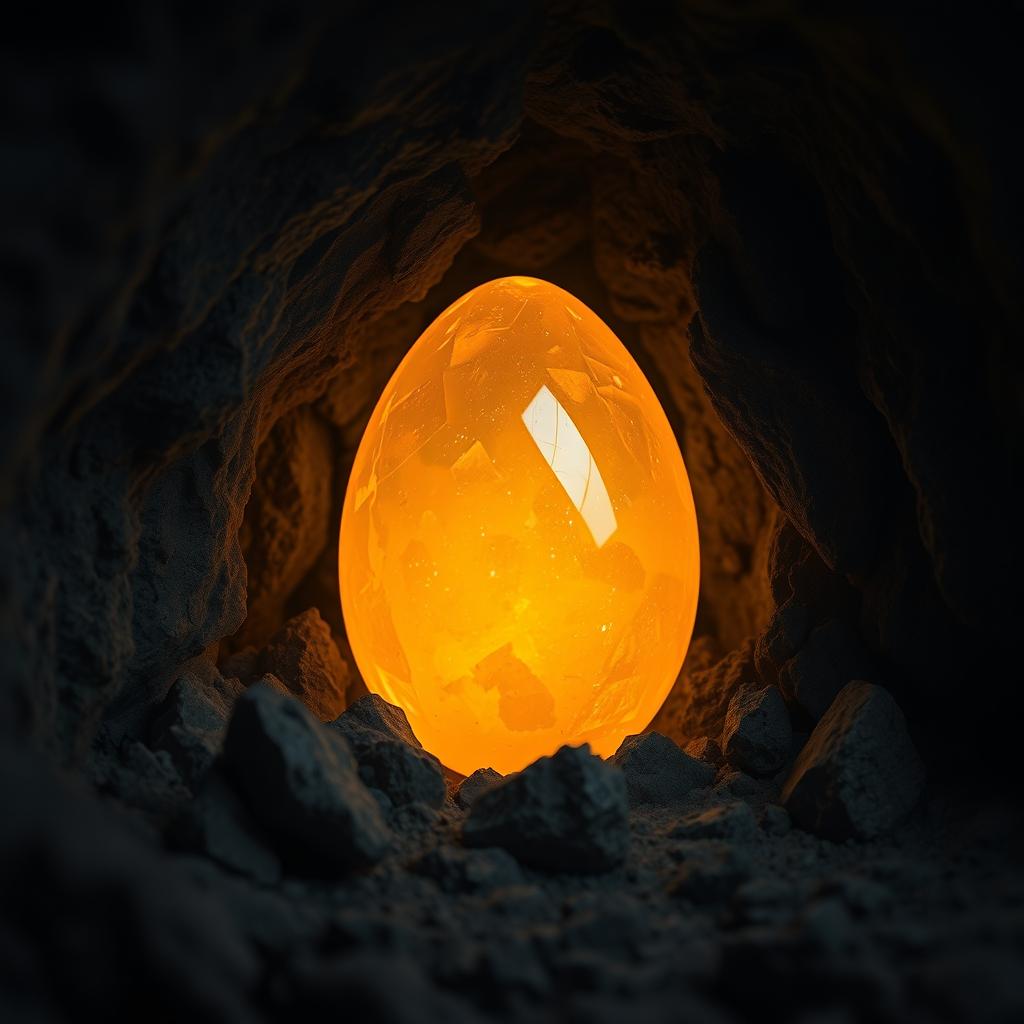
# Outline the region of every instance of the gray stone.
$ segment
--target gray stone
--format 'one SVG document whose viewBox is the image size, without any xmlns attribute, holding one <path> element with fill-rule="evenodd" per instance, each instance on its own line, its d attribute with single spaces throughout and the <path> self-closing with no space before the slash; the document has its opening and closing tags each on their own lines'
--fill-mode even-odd
<svg viewBox="0 0 1024 1024">
<path fill-rule="evenodd" d="M 167 751 L 154 751 L 141 742 L 128 739 L 116 745 L 104 730 L 97 739 L 89 768 L 92 781 L 99 791 L 109 794 L 125 805 L 141 812 L 157 827 L 162 827 L 170 821 L 190 799 L 190 794 Z"/>
<path fill-rule="evenodd" d="M 763 831 L 770 835 L 779 836 L 787 835 L 791 828 L 791 819 L 785 808 L 777 804 L 765 804 L 761 814 L 760 824 Z"/>
<path fill-rule="evenodd" d="M 173 829 L 175 841 L 186 848 L 202 852 L 226 868 L 265 884 L 277 883 L 281 877 L 281 864 L 268 837 L 255 821 L 241 799 L 219 770 L 213 770 L 207 776 L 201 788 Z"/>
<path fill-rule="evenodd" d="M 720 766 L 723 760 L 723 754 L 719 743 L 713 738 L 705 736 L 690 740 L 683 749 L 688 756 L 716 767 Z"/>
<path fill-rule="evenodd" d="M 522 862 L 540 868 L 576 872 L 603 871 L 623 862 L 629 845 L 628 799 L 625 780 L 620 770 L 591 754 L 588 743 L 578 747 L 563 746 L 552 757 L 543 757 L 482 795 L 473 805 L 463 828 L 463 840 L 470 846 L 500 846 Z"/>
<path fill-rule="evenodd" d="M 667 888 L 669 895 L 685 899 L 700 905 L 723 903 L 731 899 L 738 887 L 749 877 L 750 867 L 747 858 L 730 843 L 712 840 L 703 840 L 684 844 L 677 852 L 682 856 L 682 865 L 669 882 Z"/>
<path fill-rule="evenodd" d="M 856 874 L 844 872 L 823 879 L 816 888 L 814 893 L 815 897 L 834 897 L 839 899 L 853 917 L 873 917 L 886 911 L 893 905 L 893 892 L 889 887 L 876 880 Z"/>
<path fill-rule="evenodd" d="M 723 750 L 730 764 L 755 776 L 770 776 L 782 768 L 789 756 L 792 733 L 789 715 L 780 692 L 773 685 L 759 689 L 744 685 L 734 695 L 729 705 L 723 732 Z"/>
<path fill-rule="evenodd" d="M 754 797 L 762 795 L 764 787 L 760 781 L 737 769 L 730 769 L 726 766 L 718 775 L 713 791 L 724 796 L 744 797 Z"/>
<path fill-rule="evenodd" d="M 342 659 L 331 634 L 330 628 L 315 608 L 310 608 L 289 620 L 275 633 L 260 658 L 260 671 L 272 674 L 283 682 L 310 710 L 321 721 L 332 721 L 344 710 L 349 667 Z"/>
<path fill-rule="evenodd" d="M 245 688 L 238 679 L 225 679 L 217 675 L 212 682 L 203 680 L 196 673 L 186 672 L 174 683 L 158 712 L 151 729 L 154 748 L 167 751 L 187 784 L 195 788 L 209 770 L 220 751 L 229 718 L 235 701 Z"/>
<path fill-rule="evenodd" d="M 360 775 L 366 784 L 386 794 L 393 803 L 398 806 L 418 802 L 433 807 L 441 807 L 447 794 L 442 767 L 436 757 L 424 750 L 412 731 L 402 709 L 389 704 L 376 694 L 369 694 L 361 698 L 329 725 L 346 739 L 359 764 Z"/>
<path fill-rule="evenodd" d="M 757 834 L 757 822 L 753 812 L 749 805 L 740 800 L 684 815 L 670 830 L 670 835 L 675 838 L 692 839 L 726 839 L 734 841 L 748 841 Z"/>
<path fill-rule="evenodd" d="M 622 769 L 631 803 L 667 805 L 681 800 L 694 790 L 709 786 L 714 779 L 714 769 L 707 764 L 688 755 L 672 740 L 656 732 L 630 736 L 623 741 L 612 761 Z"/>
<path fill-rule="evenodd" d="M 428 852 L 413 865 L 415 871 L 423 876 L 431 878 L 446 892 L 456 893 L 487 891 L 506 886 L 518 885 L 524 882 L 522 870 L 516 860 L 507 852 L 501 848 L 471 849 L 442 845 Z"/>
<path fill-rule="evenodd" d="M 902 712 L 886 689 L 867 682 L 853 681 L 844 688 L 813 731 L 783 789 L 783 801 L 795 823 L 806 830 L 837 841 L 853 838 L 868 839 L 889 832 L 903 821 L 918 802 L 924 787 L 925 769 L 908 734 Z"/>
<path fill-rule="evenodd" d="M 281 694 L 265 682 L 251 687 L 237 702 L 224 743 L 225 768 L 256 819 L 269 831 L 285 859 L 320 873 L 333 874 L 375 862 L 388 848 L 390 834 L 376 803 L 360 779 L 356 762 L 344 738 L 334 730 L 320 725 L 298 699 Z"/>
<path fill-rule="evenodd" d="M 733 896 L 733 913 L 738 924 L 749 925 L 781 924 L 792 918 L 798 906 L 798 892 L 795 886 L 784 880 L 767 876 L 759 876 L 750 879 L 738 887 Z"/>
<path fill-rule="evenodd" d="M 460 784 L 456 793 L 456 802 L 464 809 L 468 810 L 478 798 L 503 780 L 503 776 L 491 767 L 477 769 Z"/>
</svg>

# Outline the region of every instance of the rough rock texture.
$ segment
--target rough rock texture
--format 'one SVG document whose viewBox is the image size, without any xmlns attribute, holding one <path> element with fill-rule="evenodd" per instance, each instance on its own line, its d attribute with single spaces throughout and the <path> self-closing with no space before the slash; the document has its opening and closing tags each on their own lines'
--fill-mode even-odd
<svg viewBox="0 0 1024 1024">
<path fill-rule="evenodd" d="M 760 688 L 743 686 L 734 694 L 729 704 L 722 736 L 722 748 L 726 758 L 731 765 L 755 776 L 771 775 L 781 769 L 789 759 L 792 740 L 792 729 L 789 715 L 779 690 L 772 686 Z"/>
<path fill-rule="evenodd" d="M 807 740 L 783 789 L 783 802 L 796 823 L 810 831 L 837 841 L 852 837 L 868 839 L 892 830 L 904 820 L 921 798 L 925 771 L 907 731 L 904 716 L 889 693 L 877 685 L 857 680 L 845 686 Z"/>
<path fill-rule="evenodd" d="M 685 753 L 670 739 L 656 732 L 626 737 L 612 760 L 623 771 L 630 803 L 670 804 L 679 801 L 694 789 L 710 785 L 716 774 L 711 766 Z"/>
<path fill-rule="evenodd" d="M 720 735 L 731 698 L 742 686 L 756 684 L 758 680 L 754 662 L 754 641 L 749 638 L 743 645 L 719 660 L 707 665 L 706 650 L 692 649 L 680 678 L 651 724 L 651 728 L 683 742 L 708 735 Z"/>
<path fill-rule="evenodd" d="M 339 525 L 333 521 L 334 504 L 332 492 L 336 469 L 331 431 L 309 406 L 302 406 L 280 418 L 258 449 L 255 466 L 255 478 L 239 537 L 248 572 L 246 621 L 233 641 L 236 647 L 261 646 L 281 623 L 288 598 L 315 564 Z"/>
<path fill-rule="evenodd" d="M 608 870 L 623 862 L 629 845 L 628 805 L 625 779 L 620 771 L 590 753 L 588 744 L 577 747 L 563 747 L 551 757 L 544 757 L 482 794 L 472 805 L 462 833 L 467 846 L 502 846 L 523 863 L 542 868 L 583 872 Z"/>
<path fill-rule="evenodd" d="M 715 739 L 706 736 L 691 740 L 683 750 L 690 757 L 716 767 L 720 765 L 723 759 L 723 755 L 719 744 Z"/>
<path fill-rule="evenodd" d="M 224 867 L 264 884 L 273 884 L 281 880 L 281 863 L 272 848 L 272 842 L 255 821 L 237 793 L 221 772 L 215 771 L 207 775 L 201 788 L 172 828 L 173 841 L 185 848 L 199 851 Z"/>
<path fill-rule="evenodd" d="M 167 751 L 184 779 L 191 786 L 196 786 L 209 770 L 220 751 L 229 718 L 236 700 L 244 688 L 238 679 L 224 679 L 218 675 L 205 680 L 188 671 L 176 680 L 158 711 L 151 729 L 152 742 L 155 749 Z"/>
<path fill-rule="evenodd" d="M 479 797 L 491 789 L 502 780 L 503 776 L 492 768 L 482 768 L 476 770 L 459 785 L 456 794 L 457 804 L 467 811 Z"/>
<path fill-rule="evenodd" d="M 225 770 L 243 795 L 252 814 L 274 837 L 281 854 L 293 862 L 331 876 L 377 861 L 388 847 L 389 831 L 372 796 L 360 780 L 356 762 L 345 740 L 335 731 L 320 725 L 297 699 L 282 694 L 263 682 L 250 687 L 236 704 L 224 743 Z"/>
<path fill-rule="evenodd" d="M 280 681 L 306 705 L 318 719 L 329 723 L 345 709 L 349 671 L 347 663 L 342 659 L 329 628 L 315 608 L 310 608 L 289 620 L 273 635 L 265 648 L 258 652 L 247 649 L 228 660 L 223 667 L 226 671 L 239 670 L 247 683 L 260 675 L 269 674 Z"/>
<path fill-rule="evenodd" d="M 395 804 L 421 803 L 438 808 L 446 799 L 446 786 L 441 765 L 436 757 L 424 750 L 412 731 L 402 710 L 386 702 L 376 694 L 368 694 L 360 699 L 331 724 L 347 741 L 358 762 L 360 774 L 365 784 L 382 792 Z"/>
<path fill-rule="evenodd" d="M 165 1017 L 219 1022 L 355 1015 L 391 1020 L 575 1020 L 1014 1021 L 1024 1018 L 1019 828 L 994 791 L 1015 786 L 1018 718 L 998 713 L 1016 676 L 1020 561 L 1015 493 L 1022 453 L 1021 159 L 1012 120 L 1021 26 L 1012 4 L 812 10 L 793 4 L 483 3 L 449 18 L 406 4 L 272 3 L 18 11 L 0 35 L 5 144 L 0 193 L 0 644 L 0 1001 L 4 1020 Z M 701 523 L 703 575 L 696 643 L 655 728 L 679 743 L 719 734 L 737 687 L 780 685 L 807 730 L 838 688 L 864 671 L 822 638 L 842 635 L 905 709 L 935 787 L 898 833 L 840 846 L 790 826 L 776 782 L 729 769 L 678 807 L 634 806 L 624 867 L 600 876 L 538 871 L 456 844 L 466 813 L 454 803 L 392 807 L 397 843 L 375 866 L 327 886 L 294 875 L 259 885 L 202 852 L 169 851 L 167 830 L 189 802 L 190 755 L 201 773 L 214 743 L 188 738 L 191 755 L 150 730 L 169 689 L 186 674 L 216 688 L 215 664 L 251 642 L 248 683 L 269 631 L 314 606 L 343 646 L 334 538 L 347 464 L 377 393 L 424 324 L 481 279 L 527 271 L 565 285 L 609 322 L 647 372 L 686 455 Z M 325 546 L 293 586 L 321 541 L 323 496 L 296 455 L 323 462 L 323 425 L 335 458 Z M 690 816 L 745 823 L 742 839 L 673 837 Z M 691 901 L 677 875 L 699 878 L 696 842 L 733 848 L 703 862 L 708 902 Z M 306 523 L 269 556 L 274 534 L 252 527 L 280 510 Z M 24 747 L 42 748 L 73 774 L 59 778 Z M 316 500 L 306 509 L 283 492 L 300 485 Z"/>
</svg>

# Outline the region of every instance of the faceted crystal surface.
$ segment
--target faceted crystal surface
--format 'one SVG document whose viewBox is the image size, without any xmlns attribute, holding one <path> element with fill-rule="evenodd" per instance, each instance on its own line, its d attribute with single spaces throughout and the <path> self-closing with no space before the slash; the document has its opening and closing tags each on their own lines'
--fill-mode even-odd
<svg viewBox="0 0 1024 1024">
<path fill-rule="evenodd" d="M 541 280 L 516 276 L 492 281 L 466 293 L 425 330 L 392 376 L 369 422 L 352 468 L 343 510 L 339 560 L 342 607 L 351 648 L 369 689 L 403 708 L 422 745 L 465 775 L 486 765 L 508 774 L 567 743 L 589 742 L 597 754 L 611 755 L 625 736 L 642 730 L 656 713 L 677 676 L 690 640 L 696 609 L 699 575 L 698 536 L 691 489 L 676 439 L 650 384 L 620 341 L 590 309 L 566 291 Z"/>
</svg>

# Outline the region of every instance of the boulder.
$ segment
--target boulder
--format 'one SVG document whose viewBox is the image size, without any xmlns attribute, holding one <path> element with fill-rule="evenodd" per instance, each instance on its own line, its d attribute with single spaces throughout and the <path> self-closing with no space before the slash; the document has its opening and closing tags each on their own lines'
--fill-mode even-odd
<svg viewBox="0 0 1024 1024">
<path fill-rule="evenodd" d="M 792 734 L 789 715 L 781 694 L 774 686 L 763 687 L 743 686 L 734 695 L 730 702 L 723 731 L 722 744 L 725 755 L 730 764 L 752 775 L 762 777 L 772 775 L 784 766 L 789 756 Z"/>
<path fill-rule="evenodd" d="M 630 803 L 666 805 L 679 801 L 695 789 L 709 786 L 714 779 L 715 771 L 713 767 L 688 755 L 672 740 L 656 731 L 645 734 L 630 736 L 623 741 L 613 759 L 624 774 Z"/>
<path fill-rule="evenodd" d="M 505 849 L 525 864 L 545 869 L 575 872 L 603 871 L 621 864 L 627 853 L 630 838 L 626 781 L 621 771 L 592 754 L 588 744 L 577 747 L 562 746 L 553 756 L 541 758 L 516 775 L 510 776 L 475 800 L 463 828 L 464 842 L 469 846 L 497 846 Z"/>
<path fill-rule="evenodd" d="M 412 731 L 403 711 L 375 694 L 367 694 L 329 725 L 345 737 L 359 765 L 360 776 L 367 785 L 385 793 L 396 806 L 421 802 L 431 807 L 441 807 L 447 795 L 442 766 L 436 757 L 424 750 Z"/>
<path fill-rule="evenodd" d="M 923 788 L 926 771 L 908 734 L 904 716 L 888 691 L 869 682 L 855 681 L 845 686 L 809 737 L 782 791 L 783 802 L 798 827 L 838 842 L 850 838 L 867 839 L 887 833 L 901 823 L 919 801 Z"/>
<path fill-rule="evenodd" d="M 288 860 L 321 874 L 335 874 L 377 861 L 389 847 L 390 833 L 376 802 L 360 778 L 356 761 L 345 739 L 335 730 L 321 726 L 303 704 L 262 682 L 250 687 L 237 703 L 226 734 L 224 746 L 225 768 L 256 819 L 272 834 L 279 851 Z"/>
</svg>

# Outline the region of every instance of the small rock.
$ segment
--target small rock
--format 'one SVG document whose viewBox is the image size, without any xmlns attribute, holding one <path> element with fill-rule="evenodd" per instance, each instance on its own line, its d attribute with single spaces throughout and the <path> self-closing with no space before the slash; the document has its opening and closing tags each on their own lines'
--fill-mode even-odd
<svg viewBox="0 0 1024 1024">
<path fill-rule="evenodd" d="M 792 732 L 789 715 L 780 692 L 773 686 L 757 689 L 751 686 L 743 686 L 737 690 L 730 702 L 723 732 L 723 749 L 729 763 L 755 776 L 768 776 L 778 771 L 785 763 L 789 755 Z"/>
<path fill-rule="evenodd" d="M 835 956 L 845 954 L 856 940 L 856 933 L 845 907 L 838 899 L 827 898 L 814 900 L 802 909 L 794 924 L 794 934 L 799 944 L 809 952 Z"/>
<path fill-rule="evenodd" d="M 761 816 L 760 823 L 762 830 L 770 835 L 783 836 L 789 833 L 791 829 L 791 819 L 785 808 L 779 805 L 769 803 L 764 806 Z"/>
<path fill-rule="evenodd" d="M 612 761 L 622 769 L 631 803 L 665 805 L 679 801 L 695 789 L 711 785 L 715 773 L 713 768 L 683 752 L 679 746 L 670 739 L 655 731 L 646 734 L 630 736 L 623 741 Z"/>
<path fill-rule="evenodd" d="M 376 694 L 369 694 L 361 698 L 330 725 L 345 737 L 359 764 L 360 776 L 367 785 L 383 792 L 398 806 L 419 802 L 435 808 L 443 804 L 447 794 L 442 767 L 436 757 L 424 750 L 412 731 L 402 710 L 388 703 Z"/>
<path fill-rule="evenodd" d="M 723 754 L 719 743 L 711 737 L 706 736 L 691 740 L 683 750 L 689 756 L 717 768 L 723 762 Z"/>
<path fill-rule="evenodd" d="M 667 890 L 670 895 L 683 898 L 697 904 L 705 905 L 725 902 L 732 898 L 738 887 L 748 878 L 750 870 L 748 860 L 730 844 L 718 841 L 700 841 L 686 844 L 683 854 L 683 864 L 668 884 Z"/>
<path fill-rule="evenodd" d="M 873 838 L 891 830 L 904 820 L 921 797 L 926 773 L 910 738 L 902 712 L 886 689 L 867 682 L 855 681 L 846 685 L 810 736 L 783 788 L 783 802 L 797 826 L 836 842 L 851 838 Z"/>
<path fill-rule="evenodd" d="M 733 911 L 737 923 L 743 925 L 779 925 L 791 919 L 795 913 L 798 903 L 798 893 L 793 885 L 780 879 L 761 876 L 746 881 L 737 888 L 733 896 Z"/>
<path fill-rule="evenodd" d="M 218 675 L 206 682 L 194 673 L 187 672 L 176 680 L 156 714 L 151 732 L 155 749 L 167 751 L 187 784 L 195 788 L 210 769 L 221 748 L 225 731 L 235 701 L 245 688 L 238 679 L 224 679 Z"/>
<path fill-rule="evenodd" d="M 873 917 L 889 908 L 893 901 L 892 891 L 886 886 L 874 880 L 855 874 L 842 873 L 826 878 L 817 886 L 814 895 L 821 897 L 837 897 L 854 917 L 863 918 Z"/>
<path fill-rule="evenodd" d="M 870 659 L 854 629 L 842 619 L 834 619 L 812 631 L 797 654 L 780 669 L 778 677 L 780 688 L 787 698 L 797 703 L 816 721 L 825 713 L 839 692 L 850 680 L 863 678 L 872 672 Z"/>
<path fill-rule="evenodd" d="M 313 713 L 318 719 L 325 722 L 334 720 L 345 709 L 345 694 L 348 681 L 348 667 L 342 659 L 332 637 L 329 625 L 322 619 L 317 609 L 311 608 L 289 620 L 274 634 L 260 659 L 260 671 L 272 674 L 282 681 Z"/>
<path fill-rule="evenodd" d="M 302 703 L 263 682 L 250 687 L 237 703 L 226 733 L 224 748 L 225 767 L 255 817 L 273 835 L 280 851 L 289 859 L 318 871 L 334 874 L 351 867 L 373 863 L 381 857 L 389 845 L 390 833 L 373 798 L 360 779 L 356 763 L 345 739 L 334 730 L 320 726 Z"/>
<path fill-rule="evenodd" d="M 546 869 L 584 872 L 607 870 L 624 861 L 629 844 L 628 797 L 622 771 L 591 754 L 588 743 L 578 747 L 563 746 L 552 757 L 543 757 L 478 797 L 463 827 L 463 839 L 469 846 L 500 846 L 524 863 Z"/>
<path fill-rule="evenodd" d="M 437 882 L 443 891 L 453 893 L 487 891 L 502 887 L 518 885 L 525 881 L 518 863 L 508 852 L 497 848 L 473 850 L 445 845 L 429 851 L 413 865 L 416 872 Z"/>
<path fill-rule="evenodd" d="M 694 839 L 710 838 L 737 841 L 747 841 L 755 837 L 758 826 L 753 810 L 745 802 L 738 801 L 685 815 L 670 829 L 670 834 L 673 838 Z"/>
<path fill-rule="evenodd" d="M 740 797 L 750 797 L 762 795 L 763 787 L 759 781 L 742 771 L 725 769 L 719 773 L 714 789 L 715 792 Z"/>
<path fill-rule="evenodd" d="M 461 783 L 456 793 L 456 800 L 460 807 L 467 810 L 473 805 L 480 796 L 502 781 L 503 776 L 492 768 L 488 767 L 476 770 Z"/>
<path fill-rule="evenodd" d="M 188 849 L 200 851 L 230 870 L 266 884 L 275 884 L 281 879 L 281 865 L 268 840 L 247 809 L 221 772 L 216 769 L 208 774 L 200 791 L 173 828 L 174 841 Z"/>
<path fill-rule="evenodd" d="M 94 750 L 91 774 L 98 791 L 110 794 L 122 803 L 143 813 L 154 825 L 161 828 L 171 821 L 190 800 L 190 793 L 167 751 L 154 751 L 141 742 L 125 739 L 119 746 L 110 741 L 98 744 L 102 749 Z"/>
</svg>

